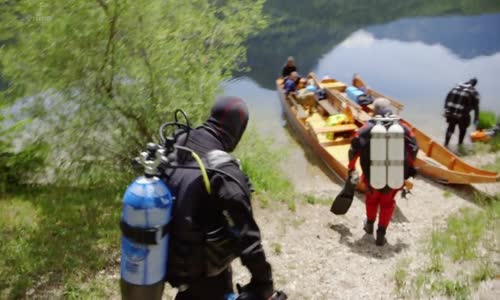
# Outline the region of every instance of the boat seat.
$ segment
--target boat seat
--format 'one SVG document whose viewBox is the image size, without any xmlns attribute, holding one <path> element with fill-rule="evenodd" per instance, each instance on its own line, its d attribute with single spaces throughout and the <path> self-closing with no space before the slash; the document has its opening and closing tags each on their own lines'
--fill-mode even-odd
<svg viewBox="0 0 500 300">
<path fill-rule="evenodd" d="M 304 108 L 301 104 L 297 103 L 297 102 L 293 97 L 289 96 L 288 98 L 292 103 L 297 112 L 297 118 L 302 119 L 306 119 L 309 115 L 309 114 Z"/>
<path fill-rule="evenodd" d="M 329 115 L 333 115 L 337 113 L 337 111 L 331 103 L 327 100 L 321 100 L 317 102 L 319 103 L 319 104 Z"/>
<path fill-rule="evenodd" d="M 343 124 L 345 125 L 328 126 L 316 128 L 313 128 L 313 129 L 316 134 L 329 133 L 336 133 L 343 132 L 354 131 L 358 129 L 358 127 L 354 124 Z"/>
<path fill-rule="evenodd" d="M 321 82 L 321 87 L 327 89 L 332 90 L 336 90 L 342 92 L 343 92 L 346 90 L 347 86 L 343 83 L 338 81 L 332 82 L 323 82 L 325 81 Z"/>
</svg>

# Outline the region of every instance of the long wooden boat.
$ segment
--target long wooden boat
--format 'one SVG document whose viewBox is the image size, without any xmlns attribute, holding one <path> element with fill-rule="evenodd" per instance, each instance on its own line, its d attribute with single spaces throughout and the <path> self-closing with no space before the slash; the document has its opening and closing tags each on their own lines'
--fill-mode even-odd
<svg viewBox="0 0 500 300">
<path fill-rule="evenodd" d="M 416 165 L 419 173 L 442 183 L 457 184 L 486 183 L 492 183 L 500 181 L 500 173 L 483 170 L 470 165 L 465 162 L 439 143 L 435 141 L 419 129 L 406 120 L 402 119 L 414 132 L 420 149 L 417 156 Z M 351 108 L 354 116 L 359 122 L 364 123 L 373 116 L 373 107 L 369 106 L 362 108 L 356 103 L 349 100 L 346 95 L 337 89 L 320 82 L 319 85 L 325 89 L 330 101 L 342 101 L 348 104 Z M 353 86 L 360 88 L 370 95 L 376 98 L 383 97 L 389 100 L 398 113 L 404 106 L 394 99 L 372 89 L 366 86 L 359 76 L 355 76 L 353 80 Z"/>
<path fill-rule="evenodd" d="M 354 131 L 363 126 L 362 123 L 352 116 L 351 107 L 344 104 L 341 99 L 331 98 L 319 101 L 317 106 L 310 108 L 305 107 L 292 97 L 285 95 L 283 87 L 283 78 L 276 79 L 276 85 L 279 96 L 284 112 L 289 124 L 302 142 L 309 146 L 326 165 L 326 166 L 343 180 L 347 178 L 348 153 L 350 146 L 350 139 Z M 344 113 L 349 118 L 348 123 L 334 126 L 327 126 L 327 117 L 337 113 Z M 364 191 L 364 186 L 361 182 L 357 187 L 359 191 Z M 361 175 L 361 169 L 358 161 L 356 167 Z M 333 138 L 328 136 L 333 134 Z"/>
</svg>

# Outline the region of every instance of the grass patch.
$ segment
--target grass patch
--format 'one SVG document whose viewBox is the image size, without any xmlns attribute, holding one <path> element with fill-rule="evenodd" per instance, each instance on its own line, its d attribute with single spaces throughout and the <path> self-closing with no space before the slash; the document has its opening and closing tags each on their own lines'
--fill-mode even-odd
<svg viewBox="0 0 500 300">
<path fill-rule="evenodd" d="M 395 272 L 394 273 L 393 279 L 395 283 L 396 293 L 401 294 L 404 289 L 405 291 L 408 274 L 408 268 L 411 261 L 408 258 L 402 259 L 397 263 Z"/>
<path fill-rule="evenodd" d="M 252 128 L 244 137 L 236 152 L 236 157 L 241 158 L 242 167 L 253 183 L 256 193 L 256 197 L 260 202 L 262 206 L 267 206 L 270 200 L 277 200 L 286 203 L 293 212 L 295 210 L 294 191 L 292 183 L 282 175 L 280 163 L 286 156 L 285 149 L 276 149 L 271 147 L 272 142 L 270 138 L 265 138 L 261 137 L 257 134 L 256 129 Z"/>
<path fill-rule="evenodd" d="M 500 196 L 489 197 L 487 202 L 478 195 L 478 200 L 485 206 L 480 210 L 474 210 L 469 208 L 461 210 L 458 214 L 449 218 L 445 227 L 433 230 L 426 244 L 424 253 L 427 253 L 427 262 L 412 274 L 407 273 L 408 263 L 403 261 L 398 264 L 393 276 L 396 292 L 400 297 L 412 299 L 421 298 L 430 298 L 444 296 L 456 299 L 469 299 L 482 281 L 493 279 L 500 271 L 500 261 L 498 261 L 498 227 L 500 223 Z"/>
<path fill-rule="evenodd" d="M 332 199 L 323 197 L 319 197 L 312 194 L 304 194 L 301 198 L 307 203 L 313 205 L 319 204 L 322 205 L 328 205 L 332 203 L 333 201 Z"/>
<path fill-rule="evenodd" d="M 500 135 L 498 135 L 485 142 L 478 142 L 474 143 L 474 146 L 471 153 L 469 154 L 474 154 L 495 153 L 499 151 L 500 151 Z"/>
<path fill-rule="evenodd" d="M 430 256 L 430 263 L 426 271 L 433 273 L 439 273 L 443 272 L 443 268 L 442 255 L 443 246 L 446 242 L 441 233 L 436 231 L 431 234 L 429 254 Z"/>
<path fill-rule="evenodd" d="M 500 172 L 500 156 L 498 157 L 496 157 L 495 162 L 494 162 L 490 164 L 484 165 L 480 168 L 487 170 L 495 172 Z"/>
<path fill-rule="evenodd" d="M 495 269 L 492 263 L 487 259 L 486 259 L 480 263 L 476 268 L 472 276 L 472 281 L 475 283 L 479 283 L 487 280 L 494 279 L 496 275 L 495 273 Z"/>
<path fill-rule="evenodd" d="M 0 264 L 0 298 L 24 298 L 28 289 L 42 289 L 46 287 L 61 286 L 69 282 L 78 282 L 83 278 L 87 278 L 96 272 L 113 263 L 114 253 L 118 253 L 120 231 L 117 226 L 121 209 L 121 194 L 115 190 L 87 190 L 51 187 L 42 188 L 18 189 L 0 199 L 0 234 L 2 238 L 0 245 L 0 256 L 3 260 Z"/>
<path fill-rule="evenodd" d="M 119 289 L 119 281 L 115 280 L 106 279 L 100 278 L 94 278 L 89 281 L 85 278 L 80 279 L 82 280 L 72 280 L 65 283 L 62 293 L 65 299 L 109 299 L 110 294 L 110 290 L 119 293 L 117 290 Z M 83 285 L 82 282 L 86 282 Z"/>
<path fill-rule="evenodd" d="M 273 250 L 276 255 L 280 255 L 282 252 L 282 247 L 280 243 L 274 243 L 273 246 Z"/>
<path fill-rule="evenodd" d="M 444 190 L 443 195 L 443 197 L 448 198 L 452 197 L 453 195 L 453 193 L 449 190 Z"/>
<path fill-rule="evenodd" d="M 442 279 L 434 281 L 431 285 L 431 290 L 432 292 L 459 300 L 464 299 L 469 299 L 471 294 L 471 290 L 469 286 L 466 282 L 459 280 L 454 280 Z"/>
<path fill-rule="evenodd" d="M 296 218 L 292 219 L 290 223 L 294 228 L 298 228 L 300 226 L 305 223 L 306 219 L 302 217 L 298 218 L 297 216 Z"/>
</svg>

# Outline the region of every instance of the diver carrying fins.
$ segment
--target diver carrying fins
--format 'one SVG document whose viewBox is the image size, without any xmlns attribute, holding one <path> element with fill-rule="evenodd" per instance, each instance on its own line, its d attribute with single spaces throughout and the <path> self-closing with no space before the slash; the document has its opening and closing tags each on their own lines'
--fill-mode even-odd
<svg viewBox="0 0 500 300">
<path fill-rule="evenodd" d="M 384 98 L 378 98 L 374 102 L 375 117 L 366 123 L 364 127 L 359 129 L 352 140 L 349 152 L 348 177 L 343 188 L 332 204 L 331 212 L 338 215 L 346 213 L 352 203 L 356 187 L 361 182 L 365 188 L 366 219 L 364 223 L 363 228 L 367 234 L 374 234 L 374 224 L 377 218 L 377 213 L 380 208 L 378 227 L 376 234 L 376 245 L 382 246 L 386 243 L 385 234 L 395 208 L 395 196 L 400 189 L 404 198 L 413 186 L 407 179 L 416 175 L 415 163 L 418 147 L 413 131 L 401 121 L 389 108 L 390 102 Z M 359 157 L 363 173 L 360 178 L 355 168 L 356 162 Z"/>
</svg>

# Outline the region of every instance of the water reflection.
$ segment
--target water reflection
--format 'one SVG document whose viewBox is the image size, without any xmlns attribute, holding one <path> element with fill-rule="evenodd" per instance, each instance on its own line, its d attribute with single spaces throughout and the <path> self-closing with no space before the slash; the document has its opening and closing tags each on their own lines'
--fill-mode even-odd
<svg viewBox="0 0 500 300">
<path fill-rule="evenodd" d="M 383 25 L 371 26 L 365 30 L 373 34 L 376 39 L 388 39 L 409 42 L 422 42 L 429 45 L 439 44 L 450 50 L 460 58 L 469 59 L 479 56 L 487 56 L 492 55 L 500 51 L 500 40 L 498 30 L 500 27 L 500 14 L 488 14 L 490 15 L 472 16 L 454 16 L 434 18 L 426 17 L 404 19 Z"/>
<path fill-rule="evenodd" d="M 479 80 L 477 87 L 481 95 L 481 109 L 489 109 L 500 113 L 500 102 L 497 98 L 498 73 L 500 69 L 500 38 L 496 32 L 500 24 L 500 14 L 465 17 L 461 16 L 425 18 L 409 18 L 396 21 L 383 25 L 369 26 L 354 33 L 321 57 L 314 58 L 316 66 L 304 71 L 314 70 L 319 76 L 330 75 L 348 83 L 354 73 L 359 73 L 369 85 L 382 92 L 402 101 L 406 106 L 403 115 L 436 139 L 441 140 L 444 133 L 444 122 L 441 115 L 445 95 L 455 84 L 476 76 Z M 232 91 L 247 98 L 256 111 L 254 115 L 260 124 L 266 124 L 280 116 L 277 95 L 269 90 L 274 88 L 274 80 L 262 85 L 261 77 L 232 82 L 226 86 Z M 266 73 L 265 78 L 275 78 L 280 70 L 268 67 L 267 69 L 260 69 L 258 73 L 249 73 L 250 76 Z M 319 38 L 316 43 L 323 45 L 330 42 Z M 311 48 L 318 47 L 312 42 Z M 255 82 L 267 88 L 261 88 Z"/>
</svg>

